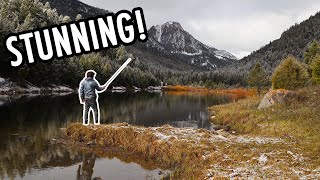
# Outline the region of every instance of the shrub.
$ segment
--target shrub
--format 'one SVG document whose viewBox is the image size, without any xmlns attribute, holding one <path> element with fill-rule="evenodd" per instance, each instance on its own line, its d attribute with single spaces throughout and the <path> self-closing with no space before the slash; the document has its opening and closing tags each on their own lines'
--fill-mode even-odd
<svg viewBox="0 0 320 180">
<path fill-rule="evenodd" d="M 289 56 L 283 60 L 278 66 L 275 70 L 272 76 L 272 83 L 273 89 L 277 89 L 282 88 L 290 90 L 296 89 L 304 86 L 308 83 L 309 77 L 308 71 L 306 65 L 300 62 L 292 56 Z"/>
<path fill-rule="evenodd" d="M 304 55 L 304 59 L 305 63 L 309 65 L 311 64 L 313 60 L 316 55 L 316 54 L 320 53 L 320 45 L 318 41 L 314 40 L 308 47 Z"/>
<path fill-rule="evenodd" d="M 312 62 L 310 66 L 311 67 L 312 75 L 312 79 L 316 84 L 320 84 L 320 56 L 319 54 L 315 54 L 317 55 L 312 59 Z"/>
</svg>

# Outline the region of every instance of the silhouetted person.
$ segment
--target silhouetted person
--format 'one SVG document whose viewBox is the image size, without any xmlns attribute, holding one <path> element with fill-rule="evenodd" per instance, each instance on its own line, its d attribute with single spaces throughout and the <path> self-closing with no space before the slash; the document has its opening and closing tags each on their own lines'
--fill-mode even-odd
<svg viewBox="0 0 320 180">
<path fill-rule="evenodd" d="M 100 112 L 98 100 L 98 91 L 101 91 L 105 89 L 105 86 L 100 86 L 99 82 L 95 79 L 96 73 L 96 72 L 92 70 L 88 70 L 86 73 L 86 77 L 80 82 L 79 89 L 79 95 L 80 103 L 84 105 L 83 108 L 83 124 L 88 126 L 89 122 L 89 111 L 92 110 L 94 115 L 94 124 L 99 126 L 100 122 Z"/>
</svg>

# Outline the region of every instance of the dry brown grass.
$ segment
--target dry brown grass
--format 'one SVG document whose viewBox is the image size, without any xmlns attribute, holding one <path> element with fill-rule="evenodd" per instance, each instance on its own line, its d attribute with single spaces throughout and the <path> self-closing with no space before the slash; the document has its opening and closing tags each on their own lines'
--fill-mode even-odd
<svg viewBox="0 0 320 180">
<path fill-rule="evenodd" d="M 254 96 L 257 94 L 256 90 L 252 89 L 239 88 L 235 89 L 210 89 L 203 87 L 196 87 L 184 86 L 180 86 L 176 85 L 178 86 L 170 86 L 164 87 L 164 90 L 166 90 L 168 94 L 179 95 L 186 95 L 191 93 L 196 94 L 202 95 L 215 94 L 221 94 L 230 96 L 234 101 L 236 101 L 243 98 Z"/>
<path fill-rule="evenodd" d="M 201 129 L 175 128 L 168 126 L 149 128 L 133 126 L 126 124 L 116 124 L 96 126 L 84 126 L 81 124 L 71 124 L 67 129 L 67 134 L 75 143 L 79 143 L 85 146 L 89 142 L 95 142 L 95 152 L 100 155 L 109 154 L 103 150 L 113 148 L 121 151 L 120 155 L 114 154 L 125 161 L 133 161 L 147 168 L 160 167 L 173 170 L 169 178 L 176 179 L 193 179 L 246 178 L 250 177 L 263 178 L 296 178 L 304 176 L 314 178 L 316 173 L 320 173 L 315 170 L 317 167 L 308 157 L 300 154 L 300 150 L 294 147 L 295 144 L 280 138 L 272 138 L 236 135 L 236 136 L 223 131 L 214 132 Z M 265 156 L 267 160 L 265 162 L 260 160 L 261 156 Z M 296 171 L 301 171 L 301 174 L 295 174 Z"/>
<path fill-rule="evenodd" d="M 315 165 L 320 164 L 320 117 L 320 101 L 319 97 L 320 93 L 320 86 L 314 86 L 312 87 L 308 87 L 295 91 L 293 96 L 284 105 L 277 105 L 266 109 L 258 110 L 257 108 L 261 100 L 259 97 L 252 97 L 240 100 L 238 102 L 209 108 L 212 112 L 212 116 L 211 121 L 215 124 L 220 125 L 227 130 L 234 131 L 239 134 L 246 134 L 258 136 L 280 137 L 293 143 L 291 148 L 298 149 L 300 154 L 302 154 L 310 159 L 309 163 Z"/>
<path fill-rule="evenodd" d="M 206 91 L 204 92 L 209 91 L 209 89 L 204 87 L 199 87 L 183 86 L 177 85 L 175 86 L 168 86 L 164 87 L 164 90 L 169 91 Z"/>
<path fill-rule="evenodd" d="M 194 179 L 200 179 L 204 178 L 204 169 L 203 169 L 205 162 L 201 160 L 203 152 L 205 149 L 199 145 L 194 145 L 192 141 L 180 141 L 173 137 L 172 137 L 165 141 L 155 135 L 155 132 L 148 128 L 136 127 L 130 126 L 126 124 L 117 124 L 101 126 L 97 128 L 90 126 L 88 127 L 81 124 L 72 124 L 67 129 L 67 135 L 76 141 L 87 142 L 93 141 L 100 147 L 116 147 L 126 151 L 141 155 L 141 157 L 147 157 L 153 160 L 156 164 L 160 164 L 165 167 L 176 169 L 174 172 L 174 176 L 185 177 L 190 177 Z M 172 128 L 165 126 L 158 129 L 160 133 Z"/>
</svg>

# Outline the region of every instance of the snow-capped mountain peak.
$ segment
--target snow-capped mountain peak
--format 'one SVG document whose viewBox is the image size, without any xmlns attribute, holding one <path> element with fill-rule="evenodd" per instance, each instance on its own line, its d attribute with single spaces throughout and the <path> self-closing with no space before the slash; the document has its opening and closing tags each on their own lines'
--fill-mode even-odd
<svg viewBox="0 0 320 180">
<path fill-rule="evenodd" d="M 183 29 L 179 22 L 170 21 L 160 25 L 152 26 L 148 32 L 150 38 L 147 44 L 148 47 L 155 48 L 169 54 L 176 55 L 174 56 L 180 55 L 184 57 L 192 60 L 188 60 L 189 63 L 209 69 L 214 69 L 230 63 L 234 60 L 238 59 L 230 53 L 226 51 L 217 49 L 206 45 L 193 37 L 193 36 Z"/>
</svg>

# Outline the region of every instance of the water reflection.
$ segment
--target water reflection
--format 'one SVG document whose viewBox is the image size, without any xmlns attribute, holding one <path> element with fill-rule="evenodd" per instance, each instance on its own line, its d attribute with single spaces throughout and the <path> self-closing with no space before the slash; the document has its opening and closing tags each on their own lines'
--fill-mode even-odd
<svg viewBox="0 0 320 180">
<path fill-rule="evenodd" d="M 83 165 L 79 165 L 77 172 L 76 180 L 91 180 L 93 173 L 93 169 L 95 162 L 96 159 L 96 155 L 92 153 L 83 153 L 82 164 Z M 97 178 L 96 178 L 94 179 L 99 179 Z"/>
<path fill-rule="evenodd" d="M 146 177 L 151 177 L 147 179 L 160 179 L 165 175 L 152 160 L 146 160 L 138 156 L 127 154 L 123 152 L 110 150 L 101 151 L 99 150 L 95 151 L 88 148 L 84 148 L 70 147 L 61 143 L 53 139 L 49 140 L 44 138 L 41 134 L 26 133 L 18 135 L 15 134 L 10 136 L 5 147 L 0 147 L 0 179 L 29 179 L 33 180 L 52 179 L 73 179 L 82 180 L 97 179 L 143 179 Z"/>
<path fill-rule="evenodd" d="M 35 169 L 45 169 L 53 167 L 63 167 L 72 165 L 75 163 L 80 161 L 81 157 L 79 152 L 61 146 L 48 141 L 45 137 L 40 134 L 36 135 L 28 135 L 28 133 L 23 134 L 15 134 L 7 135 L 8 139 L 1 139 L 3 145 L 0 149 L 0 177 L 3 178 L 15 179 L 21 177 L 19 178 L 24 178 L 26 174 L 31 173 Z"/>
<path fill-rule="evenodd" d="M 59 180 L 59 175 L 68 177 L 80 179 L 90 179 L 94 178 L 98 179 L 99 176 L 106 177 L 110 179 L 129 178 L 136 172 L 140 172 L 133 177 L 143 179 L 147 176 L 157 179 L 157 165 L 143 158 L 125 154 L 110 152 L 99 156 L 78 150 L 63 146 L 55 141 L 54 139 L 60 136 L 59 128 L 65 127 L 72 122 L 82 122 L 82 106 L 80 105 L 76 94 L 64 96 L 22 96 L 18 97 L 0 96 L 0 117 L 1 121 L 0 134 L 0 179 L 41 179 L 49 177 L 54 177 Z M 209 106 L 225 103 L 231 100 L 229 96 L 221 95 L 210 95 L 188 94 L 179 95 L 167 93 L 140 93 L 105 93 L 100 96 L 101 123 L 127 122 L 131 124 L 147 126 L 157 126 L 168 124 L 178 127 L 211 128 L 211 124 L 208 121 L 206 109 Z M 105 166 L 109 167 L 110 171 L 106 172 Z M 114 175 L 113 171 L 119 171 L 118 175 Z M 131 162 L 139 163 L 132 166 Z M 54 169 L 54 167 L 60 167 L 60 169 Z M 122 172 L 128 172 L 126 175 Z"/>
<path fill-rule="evenodd" d="M 148 126 L 160 126 L 166 124 L 170 124 L 176 126 L 190 126 L 198 128 L 210 128 L 210 124 L 207 120 L 207 115 L 206 108 L 213 105 L 225 103 L 230 101 L 230 97 L 225 95 L 203 95 L 195 94 L 177 95 L 165 93 L 162 95 L 159 93 L 141 93 L 105 93 L 100 96 L 101 123 L 106 123 L 127 122 L 130 124 Z M 17 100 L 10 99 L 11 103 L 3 102 L 4 105 L 0 106 L 0 111 L 3 128 L 16 128 L 21 129 L 27 127 L 37 126 L 41 129 L 47 128 L 49 131 L 53 127 L 65 127 L 68 123 L 76 121 L 82 122 L 82 108 L 78 101 L 77 94 L 62 96 L 64 97 L 54 96 L 22 97 Z"/>
</svg>

